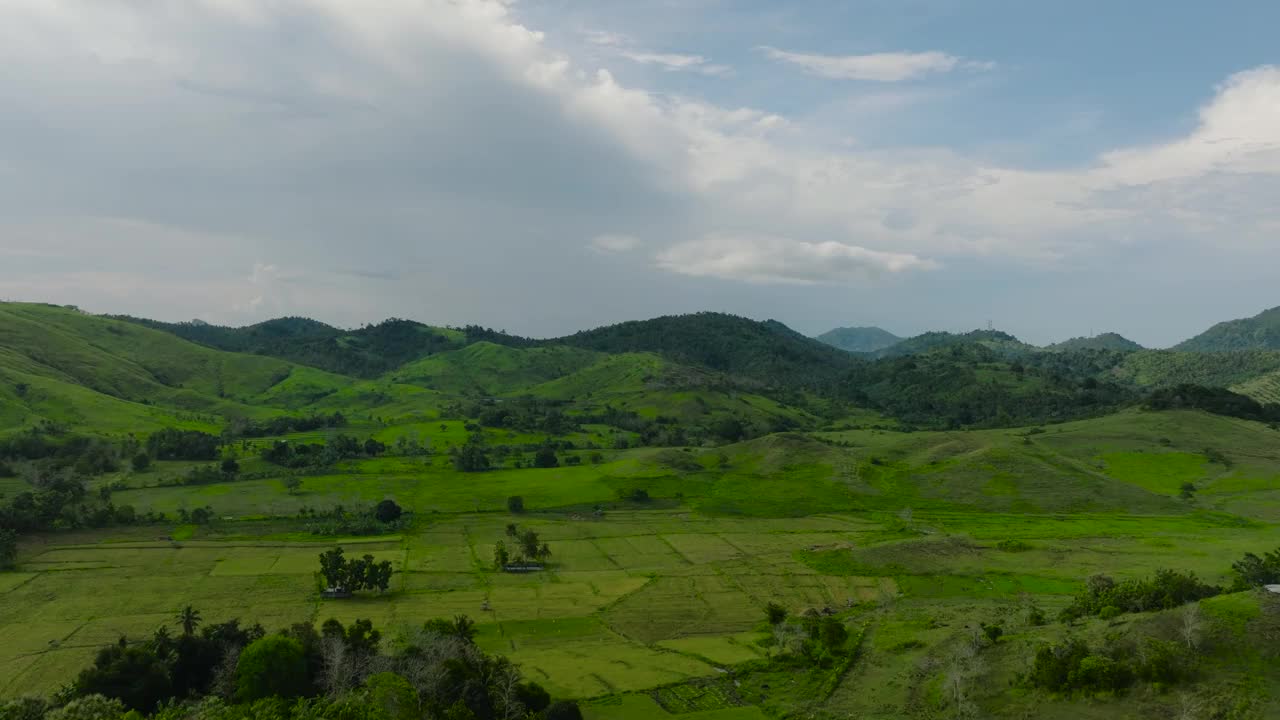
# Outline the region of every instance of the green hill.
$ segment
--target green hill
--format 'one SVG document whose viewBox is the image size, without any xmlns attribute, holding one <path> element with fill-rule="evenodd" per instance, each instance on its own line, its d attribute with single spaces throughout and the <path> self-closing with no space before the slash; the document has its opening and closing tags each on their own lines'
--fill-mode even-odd
<svg viewBox="0 0 1280 720">
<path fill-rule="evenodd" d="M 1174 347 L 1175 350 L 1198 352 L 1218 352 L 1248 350 L 1280 350 L 1280 306 L 1265 311 L 1251 318 L 1235 320 L 1219 323 L 1203 333 L 1181 343 Z"/>
<path fill-rule="evenodd" d="M 877 327 L 845 327 L 831 330 L 816 337 L 819 341 L 846 351 L 861 353 L 870 353 L 885 349 L 899 343 L 904 339 Z"/>
<path fill-rule="evenodd" d="M 275 319 L 244 327 L 217 326 L 202 322 L 170 323 L 131 317 L 119 317 L 125 321 L 164 331 L 209 347 L 232 352 L 270 356 L 336 373 L 366 378 L 373 378 L 402 365 L 430 354 L 457 348 L 465 345 L 466 337 L 462 331 L 440 328 L 394 318 L 356 330 L 342 330 L 311 319 L 295 317 Z"/>
<path fill-rule="evenodd" d="M 1144 349 L 1141 345 L 1126 338 L 1116 333 L 1104 333 L 1091 337 L 1078 337 L 1048 346 L 1046 349 L 1052 351 L 1103 350 L 1125 352 L 1136 351 Z"/>
<path fill-rule="evenodd" d="M 925 333 L 902 341 L 875 353 L 875 357 L 897 357 L 922 354 L 945 348 L 961 345 L 980 345 L 1005 355 L 1012 356 L 1038 351 L 1035 347 L 1022 342 L 1013 335 L 997 330 L 975 330 L 965 333 L 955 333 L 938 331 Z"/>
<path fill-rule="evenodd" d="M 858 360 L 849 354 L 796 332 L 776 321 L 758 321 L 726 314 L 705 312 L 628 322 L 576 333 L 550 342 L 610 353 L 649 352 L 656 353 L 682 364 L 701 366 L 716 372 L 749 379 L 765 385 L 777 387 L 817 387 L 826 385 L 858 364 Z"/>
</svg>

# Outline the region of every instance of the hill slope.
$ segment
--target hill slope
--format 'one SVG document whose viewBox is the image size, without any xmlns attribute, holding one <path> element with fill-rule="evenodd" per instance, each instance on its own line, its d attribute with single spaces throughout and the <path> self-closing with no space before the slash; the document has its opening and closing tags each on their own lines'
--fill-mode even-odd
<svg viewBox="0 0 1280 720">
<path fill-rule="evenodd" d="M 843 327 L 834 329 L 817 336 L 816 340 L 849 352 L 867 353 L 879 351 L 899 343 L 904 339 L 877 327 Z"/>
<path fill-rule="evenodd" d="M 1280 350 L 1280 306 L 1265 311 L 1251 318 L 1241 319 L 1219 323 L 1203 333 L 1176 346 L 1175 350 L 1199 352 L 1219 352 L 1239 350 Z"/>
</svg>

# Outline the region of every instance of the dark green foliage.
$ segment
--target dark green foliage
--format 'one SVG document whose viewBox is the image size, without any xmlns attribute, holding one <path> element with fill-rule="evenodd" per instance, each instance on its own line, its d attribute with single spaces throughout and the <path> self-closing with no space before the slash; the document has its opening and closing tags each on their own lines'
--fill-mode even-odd
<svg viewBox="0 0 1280 720">
<path fill-rule="evenodd" d="M 576 702 L 562 700 L 551 704 L 547 709 L 545 716 L 546 720 L 582 720 L 583 716 Z"/>
<path fill-rule="evenodd" d="M 1108 608 L 1115 608 L 1122 612 L 1141 612 L 1170 609 L 1220 594 L 1221 588 L 1203 583 L 1192 573 L 1180 573 L 1172 570 L 1165 569 L 1157 571 L 1153 578 L 1140 580 L 1128 580 L 1118 583 L 1106 576 L 1092 576 L 1086 584 L 1086 591 L 1075 598 L 1072 604 L 1062 611 L 1061 616 L 1065 621 L 1087 616 L 1099 615 Z"/>
<path fill-rule="evenodd" d="M 534 458 L 534 466 L 538 468 L 553 468 L 559 466 L 559 461 L 555 452 L 555 448 L 548 444 L 545 444 L 536 451 Z"/>
<path fill-rule="evenodd" d="M 520 496 L 509 496 L 506 502 L 507 508 L 510 513 L 517 514 L 524 512 L 524 499 Z"/>
<path fill-rule="evenodd" d="M 529 712 L 536 713 L 541 712 L 549 707 L 551 703 L 551 696 L 543 687 L 532 681 L 519 684 L 516 690 L 517 699 Z"/>
<path fill-rule="evenodd" d="M 1146 637 L 1133 644 L 1112 644 L 1102 648 L 1091 648 L 1083 639 L 1073 638 L 1062 644 L 1045 646 L 1038 650 L 1027 678 L 1030 685 L 1052 691 L 1066 694 L 1075 693 L 1121 692 L 1140 680 L 1166 687 L 1193 678 L 1196 664 L 1194 656 L 1181 644 Z"/>
<path fill-rule="evenodd" d="M 1103 333 L 1092 337 L 1078 337 L 1048 346 L 1046 349 L 1053 351 L 1101 350 L 1123 352 L 1134 352 L 1144 350 L 1143 346 L 1116 333 Z"/>
<path fill-rule="evenodd" d="M 1253 553 L 1246 553 L 1242 559 L 1232 564 L 1232 569 L 1236 576 L 1233 589 L 1240 590 L 1274 584 L 1280 584 L 1280 547 L 1275 550 L 1265 553 L 1260 557 Z"/>
<path fill-rule="evenodd" d="M 280 416 L 264 420 L 234 419 L 229 423 L 226 433 L 230 437 L 255 438 L 283 435 L 296 432 L 307 432 L 319 429 L 343 427 L 347 425 L 347 418 L 338 411 L 328 415 L 316 414 L 301 417 L 289 416 Z"/>
<path fill-rule="evenodd" d="M 787 609 L 781 605 L 775 602 L 770 602 L 766 605 L 765 614 L 770 625 L 776 626 L 785 621 L 788 615 Z"/>
<path fill-rule="evenodd" d="M 298 640 L 281 635 L 274 635 L 261 638 L 249 644 L 240 654 L 236 668 L 236 698 L 243 703 L 269 697 L 291 698 L 304 695 L 310 687 L 306 657 L 302 645 Z"/>
<path fill-rule="evenodd" d="M 647 489 L 638 488 L 619 488 L 616 492 L 619 499 L 635 502 L 647 502 L 651 499 Z"/>
<path fill-rule="evenodd" d="M 17 534 L 15 530 L 0 527 L 0 570 L 10 570 L 15 566 L 17 554 Z"/>
<path fill-rule="evenodd" d="M 464 472 L 478 472 L 487 470 L 491 467 L 490 462 L 485 446 L 485 442 L 482 434 L 477 432 L 472 434 L 464 445 L 460 448 L 456 447 L 450 448 L 450 455 L 455 469 Z"/>
<path fill-rule="evenodd" d="M 983 622 L 981 629 L 985 637 L 993 644 L 997 644 L 1004 633 L 1002 626 L 997 625 L 989 625 Z"/>
<path fill-rule="evenodd" d="M 1272 422 L 1280 420 L 1280 405 L 1272 404 L 1264 405 L 1251 398 L 1223 388 L 1186 384 L 1155 390 L 1147 400 L 1146 406 L 1153 410 L 1194 409 L 1221 415 L 1265 422 Z"/>
<path fill-rule="evenodd" d="M 122 637 L 120 642 L 99 651 L 92 667 L 82 671 L 75 682 L 76 693 L 80 695 L 100 695 L 120 700 L 128 708 L 150 713 L 164 700 L 173 696 L 172 684 L 166 664 L 150 648 L 143 646 L 129 646 Z"/>
<path fill-rule="evenodd" d="M 374 515 L 378 522 L 385 523 L 390 523 L 400 519 L 403 513 L 402 509 L 393 499 L 384 499 L 377 504 L 374 511 Z"/>
<path fill-rule="evenodd" d="M 1188 481 L 1181 484 L 1179 496 L 1183 499 L 1189 500 L 1194 498 L 1197 488 L 1193 483 Z"/>
<path fill-rule="evenodd" d="M 328 587 L 332 588 L 339 593 L 352 593 L 367 589 L 385 592 L 389 586 L 390 579 L 394 572 L 390 561 L 377 562 L 372 555 L 366 554 L 361 559 L 349 560 L 345 557 L 343 548 L 339 547 L 320 554 L 320 572 Z"/>
<path fill-rule="evenodd" d="M 385 446 L 375 441 L 371 446 L 367 440 L 363 443 L 351 436 L 341 434 L 332 438 L 326 443 L 293 443 L 285 441 L 276 441 L 260 455 L 265 461 L 287 468 L 318 468 L 327 467 L 342 460 L 360 457 L 373 457 L 385 450 Z"/>
<path fill-rule="evenodd" d="M 172 428 L 166 428 L 155 433 L 148 437 L 146 444 L 148 454 L 158 460 L 212 461 L 217 459 L 220 439 L 216 436 L 193 430 L 183 430 Z"/>
<path fill-rule="evenodd" d="M 144 452 L 138 452 L 131 460 L 132 469 L 136 472 L 145 472 L 151 465 L 151 457 Z"/>
</svg>

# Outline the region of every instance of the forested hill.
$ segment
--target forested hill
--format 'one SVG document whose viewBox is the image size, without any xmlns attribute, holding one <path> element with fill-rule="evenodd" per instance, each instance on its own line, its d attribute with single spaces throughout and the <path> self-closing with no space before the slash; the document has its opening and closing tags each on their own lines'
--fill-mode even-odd
<svg viewBox="0 0 1280 720">
<path fill-rule="evenodd" d="M 244 327 L 219 326 L 198 321 L 171 323 L 127 316 L 115 316 L 115 318 L 171 333 L 189 341 L 224 351 L 270 356 L 341 374 L 365 378 L 372 378 L 427 355 L 461 347 L 468 341 L 463 331 L 434 327 L 412 321 L 393 318 L 355 330 L 343 330 L 308 318 L 296 317 L 279 318 Z"/>
<path fill-rule="evenodd" d="M 1175 350 L 1199 352 L 1218 352 L 1248 350 L 1280 350 L 1280 306 L 1265 311 L 1251 318 L 1241 319 L 1219 323 L 1203 333 L 1176 346 Z"/>
<path fill-rule="evenodd" d="M 860 361 L 850 354 L 807 337 L 774 320 L 758 321 L 722 313 L 703 312 L 693 314 L 666 316 L 647 320 L 626 322 L 581 332 L 547 342 L 575 346 L 607 353 L 632 352 L 655 352 L 681 363 L 703 366 L 716 371 L 776 386 L 824 386 L 860 365 Z"/>
<path fill-rule="evenodd" d="M 902 341 L 902 338 L 878 327 L 843 327 L 834 329 L 815 337 L 818 341 L 849 352 L 866 353 L 875 352 L 892 346 Z"/>
<path fill-rule="evenodd" d="M 876 357 L 897 357 L 921 354 L 942 348 L 963 345 L 981 345 L 1004 355 L 1015 355 L 1035 351 L 1039 349 L 1023 342 L 1011 334 L 996 330 L 975 330 L 966 333 L 930 332 L 909 338 L 875 353 Z"/>
<path fill-rule="evenodd" d="M 1125 352 L 1144 350 L 1143 346 L 1116 333 L 1103 333 L 1092 337 L 1080 337 L 1074 338 L 1048 346 L 1046 350 L 1057 351 L 1102 350 Z"/>
</svg>

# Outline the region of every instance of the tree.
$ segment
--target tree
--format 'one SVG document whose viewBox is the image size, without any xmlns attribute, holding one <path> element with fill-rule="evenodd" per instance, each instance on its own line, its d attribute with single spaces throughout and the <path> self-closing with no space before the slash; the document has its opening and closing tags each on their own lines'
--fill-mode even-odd
<svg viewBox="0 0 1280 720">
<path fill-rule="evenodd" d="M 178 613 L 177 619 L 178 623 L 182 629 L 184 636 L 192 636 L 202 619 L 200 613 L 189 604 Z"/>
<path fill-rule="evenodd" d="M 6 570 L 11 569 L 16 565 L 17 551 L 17 535 L 14 530 L 5 528 L 0 528 L 0 570 Z"/>
<path fill-rule="evenodd" d="M 528 711 L 532 713 L 539 713 L 550 706 L 551 700 L 549 692 L 536 683 L 531 681 L 519 684 L 516 688 L 516 700 Z"/>
<path fill-rule="evenodd" d="M 820 627 L 819 637 L 824 648 L 830 652 L 837 652 L 842 649 L 849 637 L 849 633 L 843 622 L 833 617 L 826 617 Z"/>
<path fill-rule="evenodd" d="M 248 645 L 240 654 L 236 668 L 236 698 L 241 702 L 251 702 L 259 699 L 276 696 L 284 698 L 298 697 L 306 693 L 308 688 L 307 662 L 301 642 L 279 634 L 261 638 Z"/>
<path fill-rule="evenodd" d="M 769 602 L 764 610 L 770 626 L 777 626 L 786 620 L 789 611 L 783 606 L 775 602 Z"/>
<path fill-rule="evenodd" d="M 1198 488 L 1191 482 L 1187 481 L 1181 484 L 1180 491 L 1180 498 L 1186 500 L 1193 499 Z"/>
<path fill-rule="evenodd" d="M 146 713 L 152 712 L 159 703 L 172 696 L 172 688 L 168 668 L 165 663 L 147 648 L 139 646 L 129 646 L 123 636 L 118 643 L 106 647 L 99 651 L 92 666 L 82 671 L 77 678 L 74 685 L 77 692 L 82 695 L 99 695 L 120 700 L 127 708 Z"/>
<path fill-rule="evenodd" d="M 295 476 L 291 476 L 284 479 L 284 484 L 289 495 L 296 495 L 301 488 L 302 484 L 301 478 Z"/>
<path fill-rule="evenodd" d="M 508 511 L 514 514 L 524 513 L 524 501 L 522 496 L 509 496 L 506 502 Z"/>
<path fill-rule="evenodd" d="M 576 702 L 564 700 L 554 702 L 548 707 L 545 714 L 546 720 L 583 720 L 583 716 Z"/>
<path fill-rule="evenodd" d="M 375 509 L 375 516 L 378 521 L 384 523 L 394 522 L 400 518 L 403 512 L 401 507 L 392 499 L 384 499 L 378 503 Z"/>
<path fill-rule="evenodd" d="M 131 460 L 132 469 L 136 472 L 144 472 L 151 467 L 151 458 L 146 452 L 138 452 Z"/>
<path fill-rule="evenodd" d="M 499 541 L 495 544 L 493 556 L 495 569 L 500 570 L 504 568 L 510 561 L 510 555 L 504 541 Z"/>
<path fill-rule="evenodd" d="M 125 706 L 118 700 L 95 694 L 73 700 L 66 705 L 43 716 L 47 720 L 115 720 L 122 717 L 129 718 L 125 713 Z"/>
<path fill-rule="evenodd" d="M 240 467 L 237 460 L 233 457 L 228 457 L 222 460 L 220 468 L 223 475 L 229 477 L 233 477 L 239 473 Z"/>
<path fill-rule="evenodd" d="M 416 720 L 421 717 L 419 710 L 419 696 L 413 686 L 402 676 L 389 672 L 383 672 L 368 677 L 365 681 L 365 688 L 368 695 L 369 702 L 379 713 L 378 717 L 390 720 Z"/>
<path fill-rule="evenodd" d="M 559 463 L 554 447 L 548 443 L 541 446 L 536 452 L 534 458 L 534 466 L 538 468 L 551 468 L 558 467 Z"/>
</svg>

